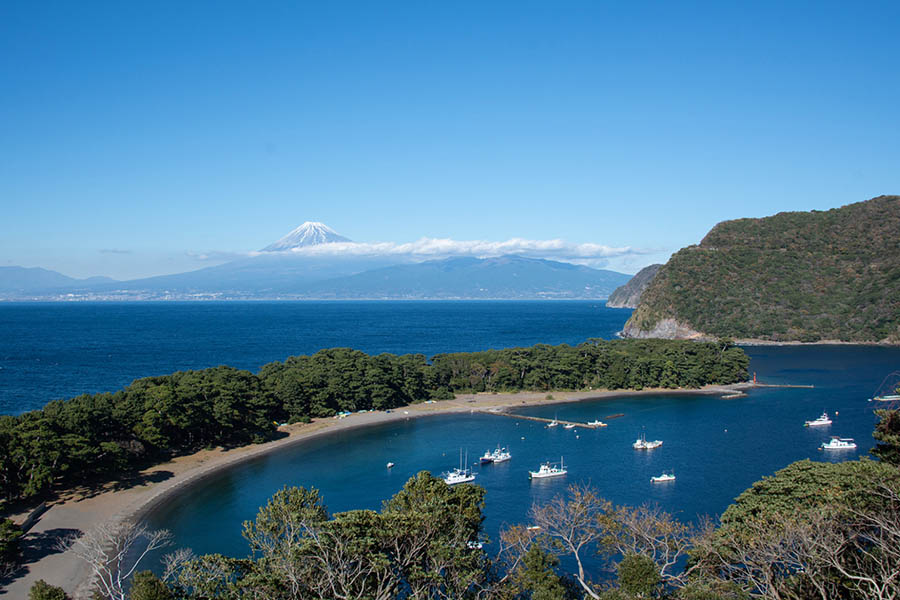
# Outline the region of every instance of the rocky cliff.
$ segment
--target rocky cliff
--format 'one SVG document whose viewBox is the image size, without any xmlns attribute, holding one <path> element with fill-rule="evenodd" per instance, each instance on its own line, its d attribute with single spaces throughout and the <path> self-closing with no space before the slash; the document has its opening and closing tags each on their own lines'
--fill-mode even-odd
<svg viewBox="0 0 900 600">
<path fill-rule="evenodd" d="M 644 268 L 632 277 L 626 284 L 615 289 L 609 297 L 606 306 L 612 308 L 637 308 L 642 294 L 662 265 L 660 264 L 654 264 Z"/>
</svg>

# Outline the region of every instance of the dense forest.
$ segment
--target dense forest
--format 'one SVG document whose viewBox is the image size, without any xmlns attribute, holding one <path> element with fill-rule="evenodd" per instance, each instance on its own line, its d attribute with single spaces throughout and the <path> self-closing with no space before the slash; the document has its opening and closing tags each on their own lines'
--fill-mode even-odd
<svg viewBox="0 0 900 600">
<path fill-rule="evenodd" d="M 788 212 L 761 219 L 741 219 L 717 224 L 698 245 L 681 249 L 660 270 L 641 297 L 640 304 L 625 327 L 632 336 L 651 330 L 663 319 L 672 319 L 698 332 L 712 336 L 781 341 L 900 341 L 900 196 L 882 196 L 874 199 L 826 211 Z"/>
<path fill-rule="evenodd" d="M 747 380 L 748 357 L 728 340 L 712 343 L 653 340 L 591 340 L 576 346 L 562 345 L 435 355 L 429 363 L 423 355 L 370 355 L 350 349 L 330 349 L 265 365 L 257 374 L 225 366 L 140 379 L 118 392 L 87 395 L 48 403 L 43 409 L 16 416 L 0 416 L 0 502 L 35 498 L 56 488 L 98 483 L 174 456 L 213 446 L 236 446 L 271 439 L 279 423 L 331 416 L 340 411 L 380 410 L 432 399 L 449 398 L 460 392 L 575 389 L 640 389 L 644 387 L 694 388 L 713 383 L 730 383 Z"/>
<path fill-rule="evenodd" d="M 900 598 L 900 436 L 900 412 L 878 411 L 876 461 L 865 459 L 836 463 L 799 461 L 758 482 L 741 494 L 716 522 L 686 523 L 654 506 L 615 506 L 588 485 L 572 485 L 565 493 L 532 505 L 527 523 L 505 527 L 491 546 L 483 546 L 484 489 L 471 483 L 453 487 L 422 471 L 377 510 L 353 510 L 330 515 L 317 489 L 283 488 L 242 528 L 248 547 L 247 558 L 195 554 L 183 548 L 167 555 L 159 576 L 144 570 L 126 584 L 116 574 L 140 566 L 84 553 L 82 545 L 72 549 L 96 568 L 98 597 L 137 600 L 321 600 L 344 599 L 391 600 L 404 598 L 476 600 L 638 600 L 645 599 L 674 600 L 886 600 Z M 111 538 L 116 545 L 139 534 L 164 548 L 168 535 L 126 523 Z M 33 600 L 66 598 L 62 590 L 39 582 L 32 591 Z M 601 556 L 605 568 L 588 567 L 588 556 Z"/>
</svg>

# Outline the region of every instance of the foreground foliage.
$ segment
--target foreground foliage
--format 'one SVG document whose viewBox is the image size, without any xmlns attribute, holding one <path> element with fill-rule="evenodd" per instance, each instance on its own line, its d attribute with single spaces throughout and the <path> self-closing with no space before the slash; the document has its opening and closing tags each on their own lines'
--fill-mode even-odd
<svg viewBox="0 0 900 600">
<path fill-rule="evenodd" d="M 119 392 L 88 395 L 49 403 L 43 409 L 16 416 L 0 416 L 0 499 L 15 500 L 39 496 L 57 485 L 71 486 L 113 478 L 137 467 L 164 461 L 172 456 L 218 445 L 232 446 L 265 441 L 275 433 L 276 423 L 331 416 L 340 411 L 381 410 L 465 392 L 603 388 L 696 387 L 711 383 L 730 383 L 746 380 L 748 359 L 741 349 L 728 342 L 702 343 L 650 340 L 594 340 L 575 346 L 546 346 L 436 355 L 429 364 L 423 355 L 370 355 L 350 349 L 331 349 L 266 365 L 256 374 L 225 366 L 140 379 Z"/>
<path fill-rule="evenodd" d="M 658 273 L 642 295 L 640 304 L 628 323 L 644 331 L 652 329 L 661 319 L 671 318 L 703 334 L 749 339 L 816 341 L 821 340 L 865 341 L 900 341 L 900 246 L 895 242 L 900 236 L 900 196 L 885 196 L 827 211 L 788 212 L 761 219 L 740 219 L 717 224 L 698 245 L 678 251 Z"/>
</svg>

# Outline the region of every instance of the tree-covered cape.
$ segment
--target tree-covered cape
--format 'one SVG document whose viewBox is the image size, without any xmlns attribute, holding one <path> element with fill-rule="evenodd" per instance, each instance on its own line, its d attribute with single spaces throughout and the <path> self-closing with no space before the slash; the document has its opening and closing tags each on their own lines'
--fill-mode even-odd
<svg viewBox="0 0 900 600">
<path fill-rule="evenodd" d="M 436 355 L 429 363 L 423 354 L 373 356 L 347 348 L 326 349 L 310 356 L 297 356 L 263 366 L 258 374 L 225 366 L 140 379 L 119 392 L 85 395 L 49 403 L 43 409 L 16 416 L 0 416 L 0 499 L 13 500 L 37 496 L 57 485 L 70 486 L 117 477 L 131 469 L 211 446 L 232 446 L 267 440 L 280 422 L 331 416 L 339 411 L 380 410 L 452 395 L 457 392 L 606 388 L 680 387 L 693 388 L 713 383 L 726 384 L 747 379 L 748 358 L 742 350 L 729 342 L 707 343 L 652 340 L 592 340 L 575 346 L 561 345 Z"/>
</svg>

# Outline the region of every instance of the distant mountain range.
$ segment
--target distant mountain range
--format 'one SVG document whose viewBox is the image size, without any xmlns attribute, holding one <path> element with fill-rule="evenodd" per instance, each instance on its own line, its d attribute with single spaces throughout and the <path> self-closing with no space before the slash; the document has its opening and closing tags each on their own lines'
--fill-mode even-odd
<svg viewBox="0 0 900 600">
<path fill-rule="evenodd" d="M 91 287 L 115 281 L 106 277 L 93 277 L 85 279 L 72 278 L 51 270 L 36 267 L 28 268 L 17 266 L 0 267 L 0 295 L 30 294 L 37 292 L 57 290 L 61 288 L 76 289 Z"/>
<path fill-rule="evenodd" d="M 341 250 L 319 254 L 297 251 L 325 244 L 354 244 L 322 223 L 307 222 L 253 256 L 189 272 L 120 282 L 105 278 L 74 279 L 49 270 L 14 267 L 0 268 L 0 299 L 15 300 L 83 299 L 88 300 L 225 299 L 503 299 L 580 298 L 603 299 L 630 279 L 629 275 L 561 262 L 510 255 L 490 258 L 455 257 L 409 264 L 398 264 L 402 259 L 393 256 L 359 255 Z"/>
</svg>

